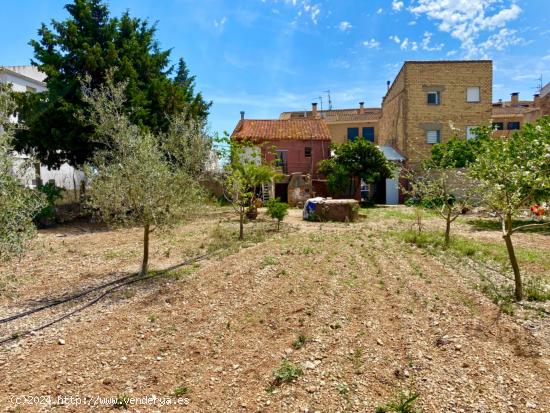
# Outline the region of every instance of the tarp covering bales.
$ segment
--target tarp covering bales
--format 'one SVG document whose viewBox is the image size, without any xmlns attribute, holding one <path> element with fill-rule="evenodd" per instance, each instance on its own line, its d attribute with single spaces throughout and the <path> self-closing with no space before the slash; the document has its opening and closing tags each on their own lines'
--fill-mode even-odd
<svg viewBox="0 0 550 413">
<path fill-rule="evenodd" d="M 352 222 L 357 220 L 359 209 L 359 201 L 352 199 L 327 199 L 318 197 L 307 200 L 303 210 L 303 219 L 313 221 L 331 221 Z"/>
</svg>

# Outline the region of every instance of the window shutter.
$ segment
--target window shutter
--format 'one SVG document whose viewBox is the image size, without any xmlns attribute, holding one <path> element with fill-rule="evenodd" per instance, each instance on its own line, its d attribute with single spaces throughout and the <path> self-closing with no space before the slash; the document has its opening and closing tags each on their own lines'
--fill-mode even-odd
<svg viewBox="0 0 550 413">
<path fill-rule="evenodd" d="M 427 131 L 427 143 L 430 144 L 434 144 L 439 143 L 440 139 L 440 131 L 438 130 L 433 130 L 431 131 Z"/>
<path fill-rule="evenodd" d="M 466 138 L 468 139 L 472 139 L 476 138 L 476 134 L 474 132 L 474 128 L 475 130 L 476 126 L 467 126 L 466 129 Z"/>
<path fill-rule="evenodd" d="M 348 128 L 347 130 L 348 140 L 353 141 L 359 136 L 359 128 L 355 127 L 356 128 Z"/>
<path fill-rule="evenodd" d="M 362 131 L 363 135 L 362 135 L 365 140 L 369 141 L 374 143 L 375 138 L 374 127 L 363 127 Z"/>
<path fill-rule="evenodd" d="M 480 88 L 478 87 L 468 87 L 467 90 L 467 102 L 479 102 L 480 100 Z"/>
</svg>

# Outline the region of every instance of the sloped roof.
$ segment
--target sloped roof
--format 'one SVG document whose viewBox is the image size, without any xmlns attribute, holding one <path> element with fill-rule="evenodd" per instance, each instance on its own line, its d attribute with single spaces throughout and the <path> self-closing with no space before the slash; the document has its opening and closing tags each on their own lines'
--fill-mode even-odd
<svg viewBox="0 0 550 413">
<path fill-rule="evenodd" d="M 245 139 L 257 141 L 286 140 L 331 140 L 330 133 L 326 124 L 323 119 L 298 119 L 276 120 L 253 120 L 245 119 L 239 121 L 231 136 L 232 139 Z"/>
<path fill-rule="evenodd" d="M 360 112 L 359 108 L 353 108 L 349 109 L 344 109 L 322 110 L 318 110 L 318 116 L 328 122 L 351 121 L 367 121 L 380 119 L 381 115 L 381 108 L 364 108 L 364 113 L 358 113 Z M 312 111 L 294 111 L 290 112 L 282 112 L 279 119 L 295 119 L 312 118 L 313 114 Z"/>
<path fill-rule="evenodd" d="M 405 161 L 406 159 L 404 156 L 399 153 L 396 149 L 391 146 L 387 145 L 379 145 L 378 147 L 380 151 L 384 154 L 385 158 L 390 161 Z"/>
<path fill-rule="evenodd" d="M 531 112 L 540 110 L 536 107 L 512 106 L 493 106 L 492 111 L 492 116 L 505 116 L 522 115 Z"/>
</svg>

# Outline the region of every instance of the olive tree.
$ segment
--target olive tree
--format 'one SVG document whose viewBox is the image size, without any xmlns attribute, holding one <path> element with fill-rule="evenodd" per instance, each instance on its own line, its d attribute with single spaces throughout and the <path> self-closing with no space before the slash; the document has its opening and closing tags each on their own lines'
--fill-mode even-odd
<svg viewBox="0 0 550 413">
<path fill-rule="evenodd" d="M 276 172 L 273 166 L 268 163 L 262 163 L 259 153 L 259 148 L 255 147 L 252 142 L 233 140 L 226 134 L 218 140 L 219 147 L 218 151 L 220 155 L 227 163 L 225 167 L 224 178 L 222 184 L 225 198 L 233 207 L 239 218 L 239 240 L 244 240 L 244 225 L 247 212 L 255 208 L 256 191 L 262 184 L 269 183 L 277 176 Z"/>
<path fill-rule="evenodd" d="M 440 167 L 433 164 L 425 164 L 420 170 L 411 170 L 404 173 L 408 183 L 402 187 L 403 191 L 412 198 L 409 198 L 415 205 L 435 210 L 438 214 L 445 222 L 445 228 L 444 243 L 445 247 L 449 247 L 452 223 L 472 204 L 471 190 L 473 186 L 473 182 L 462 169 Z"/>
<path fill-rule="evenodd" d="M 14 113 L 15 105 L 10 93 L 10 87 L 0 84 L 0 260 L 6 260 L 23 252 L 29 241 L 35 233 L 33 219 L 45 204 L 44 200 L 38 192 L 27 189 L 22 186 L 15 175 L 17 174 L 16 168 L 22 171 L 26 170 L 26 165 L 22 164 L 15 166 L 14 161 L 12 143 L 13 124 L 10 120 L 10 116 Z"/>
<path fill-rule="evenodd" d="M 131 122 L 123 110 L 126 83 L 114 84 L 112 76 L 108 76 L 105 84 L 93 90 L 84 84 L 83 88 L 85 100 L 90 106 L 92 114 L 90 120 L 97 132 L 97 138 L 103 149 L 96 152 L 86 168 L 91 184 L 89 205 L 108 223 L 119 224 L 140 225 L 143 229 L 143 258 L 141 266 L 141 275 L 146 274 L 148 269 L 150 234 L 156 229 L 170 226 L 188 215 L 192 207 L 197 205 L 201 194 L 198 179 L 206 164 L 210 146 L 209 138 L 204 134 L 202 125 L 185 123 L 185 114 L 172 118 L 168 133 L 163 135 L 145 131 Z"/>
<path fill-rule="evenodd" d="M 513 218 L 528 210 L 533 203 L 550 199 L 550 116 L 538 120 L 535 124 L 526 124 L 523 129 L 507 139 L 489 138 L 485 139 L 475 162 L 470 167 L 470 175 L 477 180 L 478 194 L 483 204 L 496 213 L 500 220 L 502 233 L 506 246 L 515 281 L 515 297 L 518 301 L 523 299 L 522 279 L 512 240 L 513 233 L 530 227 L 549 224 L 550 222 L 533 223 L 514 226 Z"/>
</svg>

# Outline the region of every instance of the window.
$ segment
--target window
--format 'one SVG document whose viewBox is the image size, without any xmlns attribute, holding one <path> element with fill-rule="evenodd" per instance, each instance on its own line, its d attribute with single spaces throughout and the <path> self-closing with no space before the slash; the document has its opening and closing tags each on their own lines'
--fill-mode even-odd
<svg viewBox="0 0 550 413">
<path fill-rule="evenodd" d="M 478 87 L 468 87 L 467 90 L 467 102 L 480 102 L 480 88 Z"/>
<path fill-rule="evenodd" d="M 348 140 L 353 141 L 359 136 L 359 128 L 355 127 L 356 128 L 348 128 L 347 130 L 347 134 Z"/>
<path fill-rule="evenodd" d="M 365 140 L 369 141 L 374 143 L 375 139 L 375 136 L 374 127 L 363 127 L 362 130 L 362 135 Z"/>
<path fill-rule="evenodd" d="M 492 123 L 492 129 L 495 130 L 503 130 L 504 128 L 504 123 L 502 122 L 496 122 Z"/>
<path fill-rule="evenodd" d="M 439 105 L 440 103 L 440 92 L 436 91 L 432 91 L 434 92 L 428 92 L 427 95 L 427 103 L 431 105 Z"/>
<path fill-rule="evenodd" d="M 519 130 L 520 128 L 520 122 L 508 122 L 507 127 L 508 130 Z"/>
<path fill-rule="evenodd" d="M 469 139 L 473 139 L 477 137 L 477 135 L 474 131 L 475 128 L 477 128 L 477 126 L 466 126 L 466 138 Z"/>
<path fill-rule="evenodd" d="M 305 147 L 305 152 L 304 150 L 305 157 L 311 157 L 312 155 L 312 148 L 310 147 Z"/>
<path fill-rule="evenodd" d="M 426 139 L 428 144 L 433 144 L 440 143 L 441 139 L 440 132 L 440 130 L 430 130 L 426 132 Z"/>
<path fill-rule="evenodd" d="M 288 151 L 286 150 L 276 150 L 276 166 L 281 169 L 283 174 L 288 174 L 288 165 L 287 161 L 288 157 Z"/>
</svg>

